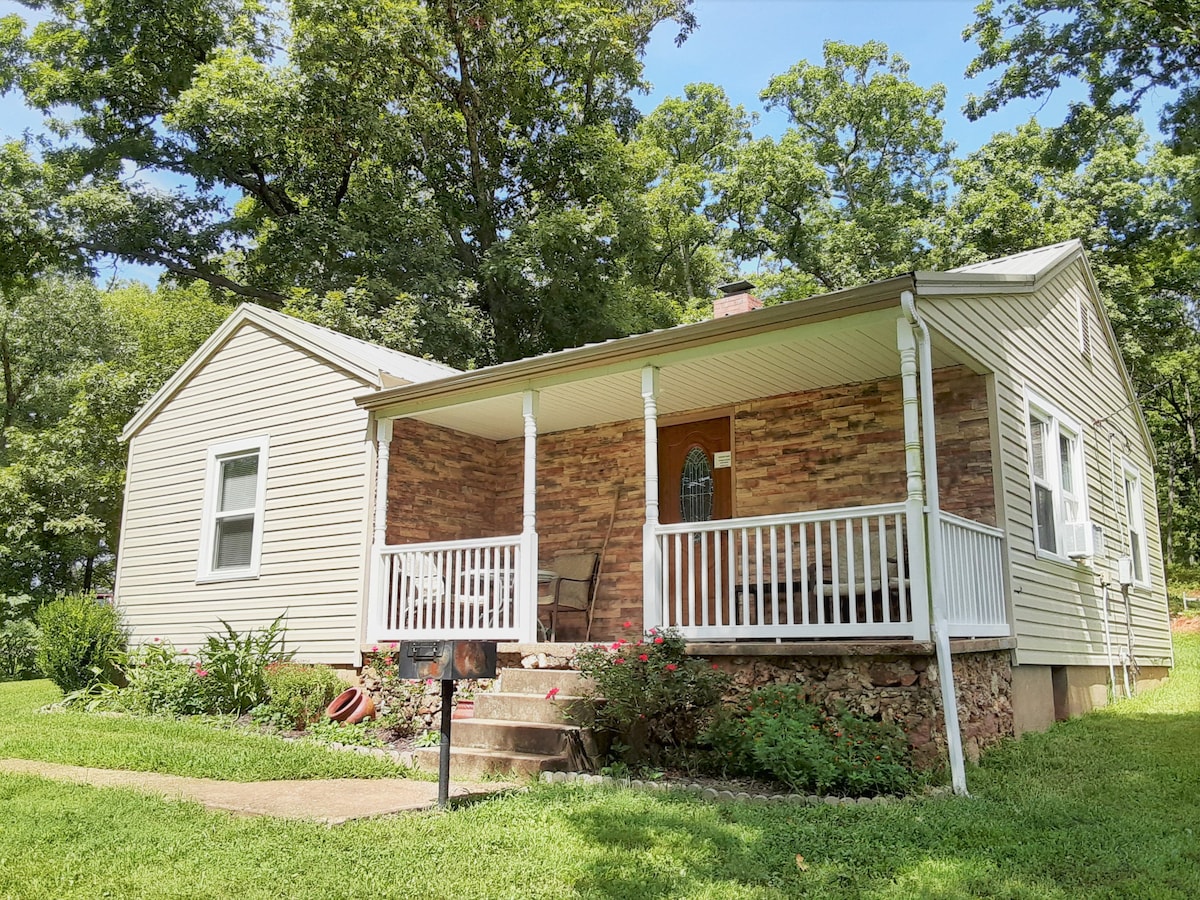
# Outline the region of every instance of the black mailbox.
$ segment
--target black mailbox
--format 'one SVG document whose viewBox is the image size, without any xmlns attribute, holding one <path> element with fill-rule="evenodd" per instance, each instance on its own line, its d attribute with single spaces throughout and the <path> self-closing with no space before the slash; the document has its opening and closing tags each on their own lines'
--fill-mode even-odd
<svg viewBox="0 0 1200 900">
<path fill-rule="evenodd" d="M 496 677 L 497 642 L 493 641 L 447 640 L 425 640 L 421 641 L 401 641 L 399 649 L 399 677 L 406 679 L 419 679 L 452 680 Z"/>
</svg>

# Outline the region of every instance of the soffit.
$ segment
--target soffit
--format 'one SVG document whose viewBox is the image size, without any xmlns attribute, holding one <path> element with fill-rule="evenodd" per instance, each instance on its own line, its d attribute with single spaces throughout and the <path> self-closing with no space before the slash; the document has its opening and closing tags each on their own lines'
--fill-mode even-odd
<svg viewBox="0 0 1200 900">
<path fill-rule="evenodd" d="M 539 385 L 538 432 L 544 433 L 627 420 L 642 420 L 641 368 L 648 363 L 659 366 L 659 416 L 740 403 L 759 398 L 894 376 L 900 372 L 895 329 L 899 311 L 885 311 L 848 317 L 817 328 L 809 326 L 779 332 L 747 342 L 710 347 L 704 352 L 673 358 L 667 354 L 629 364 L 626 368 L 562 383 Z M 413 413 L 412 418 L 497 440 L 519 437 L 523 432 L 521 391 Z M 935 369 L 966 361 L 935 340 L 932 356 Z"/>
</svg>

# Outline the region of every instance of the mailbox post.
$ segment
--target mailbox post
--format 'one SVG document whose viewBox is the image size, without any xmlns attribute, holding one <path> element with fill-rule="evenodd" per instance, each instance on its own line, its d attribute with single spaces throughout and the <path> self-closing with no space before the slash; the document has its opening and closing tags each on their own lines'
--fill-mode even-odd
<svg viewBox="0 0 1200 900">
<path fill-rule="evenodd" d="M 457 680 L 467 678 L 494 678 L 496 674 L 496 641 L 441 640 L 401 641 L 399 649 L 399 676 L 408 679 L 435 679 L 441 682 L 441 710 L 438 807 L 445 808 L 448 802 L 452 713 L 452 706 Z"/>
</svg>

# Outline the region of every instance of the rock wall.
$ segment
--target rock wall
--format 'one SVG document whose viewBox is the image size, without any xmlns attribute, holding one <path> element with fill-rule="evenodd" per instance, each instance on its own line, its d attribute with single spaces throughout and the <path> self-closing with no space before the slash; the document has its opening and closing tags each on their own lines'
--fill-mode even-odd
<svg viewBox="0 0 1200 900">
<path fill-rule="evenodd" d="M 714 660 L 732 676 L 731 701 L 769 684 L 795 684 L 803 687 L 808 700 L 836 712 L 842 705 L 857 715 L 898 725 L 908 737 L 917 766 L 934 767 L 946 761 L 946 740 L 937 661 L 932 655 L 896 656 L 828 656 L 728 657 Z M 1008 651 L 956 654 L 953 658 L 964 753 L 974 761 L 983 749 L 1014 733 L 1011 692 L 1012 677 Z"/>
</svg>

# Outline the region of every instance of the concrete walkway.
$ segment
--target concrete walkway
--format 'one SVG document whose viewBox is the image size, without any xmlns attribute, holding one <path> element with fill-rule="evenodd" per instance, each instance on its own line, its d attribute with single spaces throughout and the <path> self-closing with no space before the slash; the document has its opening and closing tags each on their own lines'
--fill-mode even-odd
<svg viewBox="0 0 1200 900">
<path fill-rule="evenodd" d="M 211 808 L 252 815 L 262 815 L 337 824 L 354 819 L 436 807 L 438 784 L 434 782 L 400 779 L 334 779 L 249 782 L 243 783 L 142 772 L 88 768 L 46 762 L 15 759 L 1 759 L 0 772 L 31 775 L 57 780 L 101 787 L 127 787 L 174 799 L 190 800 Z M 475 797 L 517 788 L 516 784 L 500 782 L 475 783 L 451 781 L 450 794 L 452 800 Z"/>
</svg>

